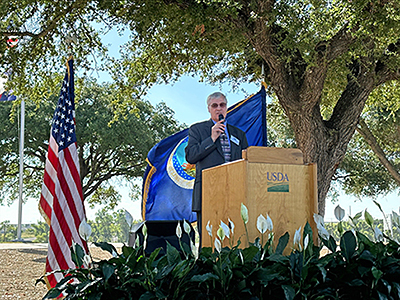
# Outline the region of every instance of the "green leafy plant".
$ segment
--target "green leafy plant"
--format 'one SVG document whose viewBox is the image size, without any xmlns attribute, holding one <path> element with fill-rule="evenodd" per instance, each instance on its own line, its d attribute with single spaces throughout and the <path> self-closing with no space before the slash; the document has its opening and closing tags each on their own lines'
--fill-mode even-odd
<svg viewBox="0 0 400 300">
<path fill-rule="evenodd" d="M 313 244 L 313 232 L 309 223 L 295 232 L 294 241 L 290 254 L 283 255 L 289 240 L 289 232 L 280 237 L 276 247 L 272 242 L 274 233 L 270 232 L 264 244 L 264 235 L 268 230 L 272 231 L 273 225 L 269 217 L 259 217 L 257 227 L 262 235 L 246 247 L 241 247 L 240 240 L 235 246 L 221 248 L 224 238 L 233 239 L 234 225 L 228 226 L 222 223 L 217 231 L 214 248 L 204 246 L 199 254 L 193 245 L 180 243 L 182 249 L 177 249 L 167 243 L 166 255 L 159 256 L 160 248 L 146 257 L 145 251 L 147 235 L 144 229 L 145 244 L 134 247 L 123 246 L 119 254 L 112 244 L 105 243 L 94 244 L 113 255 L 110 260 L 92 261 L 76 244 L 71 249 L 77 268 L 63 271 L 65 278 L 46 294 L 43 299 L 53 299 L 63 293 L 67 299 L 253 299 L 351 299 L 400 299 L 400 244 L 382 231 L 385 240 L 371 239 L 355 229 L 343 231 L 338 241 L 326 229 L 322 217 L 315 215 L 314 219 L 317 225 L 320 245 Z M 176 231 L 179 241 L 182 234 L 182 229 L 179 224 Z M 244 208 L 242 208 L 243 221 L 247 220 Z M 212 231 L 209 224 L 207 225 L 210 236 Z"/>
</svg>

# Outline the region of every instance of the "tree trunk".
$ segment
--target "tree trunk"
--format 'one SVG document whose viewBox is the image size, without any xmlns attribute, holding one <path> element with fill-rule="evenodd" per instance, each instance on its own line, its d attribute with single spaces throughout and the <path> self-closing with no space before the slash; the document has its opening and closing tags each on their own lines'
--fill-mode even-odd
<svg viewBox="0 0 400 300">
<path fill-rule="evenodd" d="M 271 38 L 271 29 L 264 28 L 265 20 L 261 20 L 259 24 L 254 27 L 254 31 L 248 36 L 257 52 L 266 62 L 269 70 L 268 77 L 271 86 L 290 121 L 292 127 L 295 133 L 295 137 L 298 148 L 302 151 L 305 163 L 317 163 L 318 177 L 318 211 L 323 217 L 325 213 L 325 199 L 329 190 L 331 180 L 337 168 L 343 159 L 348 145 L 356 129 L 362 111 L 370 93 L 376 86 L 375 66 L 371 58 L 363 58 L 351 67 L 351 73 L 348 77 L 348 84 L 340 96 L 329 120 L 323 120 L 320 108 L 320 103 L 329 63 L 346 51 L 353 41 L 351 34 L 344 28 L 336 34 L 331 40 L 327 41 L 323 51 L 316 54 L 316 63 L 312 66 L 305 67 L 306 64 L 299 55 L 294 54 L 296 70 L 286 63 L 280 60 L 279 47 L 273 46 L 275 41 Z"/>
<path fill-rule="evenodd" d="M 356 130 L 358 121 L 366 101 L 373 88 L 373 80 L 367 80 L 361 85 L 359 84 L 362 78 L 357 82 L 350 82 L 348 86 L 340 98 L 329 121 L 323 121 L 320 110 L 319 104 L 314 105 L 312 111 L 299 108 L 288 107 L 287 102 L 293 100 L 280 97 L 279 100 L 287 113 L 295 133 L 295 136 L 298 147 L 303 153 L 305 163 L 317 163 L 318 177 L 318 211 L 320 215 L 325 215 L 325 199 L 330 187 L 331 180 L 344 157 L 348 144 Z M 314 99 L 311 99 L 303 103 L 311 102 Z M 304 96 L 300 93 L 300 98 Z"/>
</svg>

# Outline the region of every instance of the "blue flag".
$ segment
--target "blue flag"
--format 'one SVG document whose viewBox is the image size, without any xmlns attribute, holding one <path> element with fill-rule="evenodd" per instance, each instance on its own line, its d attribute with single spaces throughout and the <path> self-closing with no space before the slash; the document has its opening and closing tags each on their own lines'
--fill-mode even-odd
<svg viewBox="0 0 400 300">
<path fill-rule="evenodd" d="M 143 178 L 142 201 L 142 214 L 143 220 L 180 220 L 185 219 L 190 222 L 196 221 L 196 214 L 191 210 L 192 202 L 192 189 L 194 182 L 195 170 L 195 166 L 188 163 L 185 158 L 185 150 L 188 140 L 188 128 L 161 141 L 150 150 L 147 157 L 148 164 Z M 261 90 L 256 94 L 245 99 L 228 108 L 227 119 L 228 123 L 237 127 L 246 133 L 249 146 L 267 146 L 266 119 L 266 92 L 263 85 Z"/>
<path fill-rule="evenodd" d="M 4 93 L 0 94 L 0 101 L 12 101 L 16 100 L 16 96 L 12 95 L 10 95 L 6 92 L 2 92 Z"/>
</svg>

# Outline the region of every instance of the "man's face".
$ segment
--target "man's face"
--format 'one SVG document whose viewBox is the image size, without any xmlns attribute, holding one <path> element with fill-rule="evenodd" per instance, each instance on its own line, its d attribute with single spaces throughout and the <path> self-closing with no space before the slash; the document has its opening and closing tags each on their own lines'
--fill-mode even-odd
<svg viewBox="0 0 400 300">
<path fill-rule="evenodd" d="M 220 98 L 216 98 L 212 99 L 208 105 L 208 110 L 210 114 L 212 119 L 216 122 L 220 121 L 219 120 L 218 116 L 221 114 L 224 116 L 224 120 L 225 119 L 227 112 L 227 104 L 224 98 L 222 97 L 218 97 Z"/>
</svg>

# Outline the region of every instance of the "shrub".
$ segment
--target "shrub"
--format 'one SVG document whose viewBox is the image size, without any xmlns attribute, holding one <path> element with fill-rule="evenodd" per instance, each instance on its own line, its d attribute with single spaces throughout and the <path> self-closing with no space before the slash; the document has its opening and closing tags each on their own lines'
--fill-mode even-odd
<svg viewBox="0 0 400 300">
<path fill-rule="evenodd" d="M 242 249 L 240 239 L 235 246 L 221 248 L 220 243 L 226 236 L 226 231 L 232 229 L 220 227 L 214 248 L 203 248 L 198 256 L 193 245 L 181 244 L 180 251 L 167 243 L 166 255 L 158 257 L 160 249 L 155 250 L 149 257 L 144 254 L 145 244 L 134 248 L 123 246 L 121 254 L 109 243 L 96 243 L 97 246 L 114 255 L 112 259 L 93 262 L 78 245 L 74 245 L 71 249 L 77 268 L 63 271 L 65 278 L 46 294 L 43 299 L 53 299 L 64 293 L 66 299 L 249 299 L 400 299 L 400 244 L 380 231 L 375 231 L 374 241 L 355 229 L 343 232 L 337 242 L 326 230 L 322 218 L 315 216 L 321 243 L 318 247 L 312 243 L 313 233 L 309 224 L 305 225 L 300 237 L 301 228 L 296 231 L 291 253 L 287 255 L 281 254 L 288 245 L 289 237 L 288 232 L 280 238 L 276 248 L 272 244 L 273 234 L 269 231 L 267 240 L 264 245 L 257 239 Z M 268 227 L 263 221 L 264 217 L 256 224 L 263 236 Z M 328 254 L 321 256 L 322 249 L 329 249 Z M 177 228 L 178 238 L 181 229 Z"/>
<path fill-rule="evenodd" d="M 0 241 L 3 242 L 8 242 L 16 239 L 17 237 L 17 226 L 15 225 L 10 224 L 10 222 L 11 221 L 8 220 L 0 222 Z"/>
</svg>

